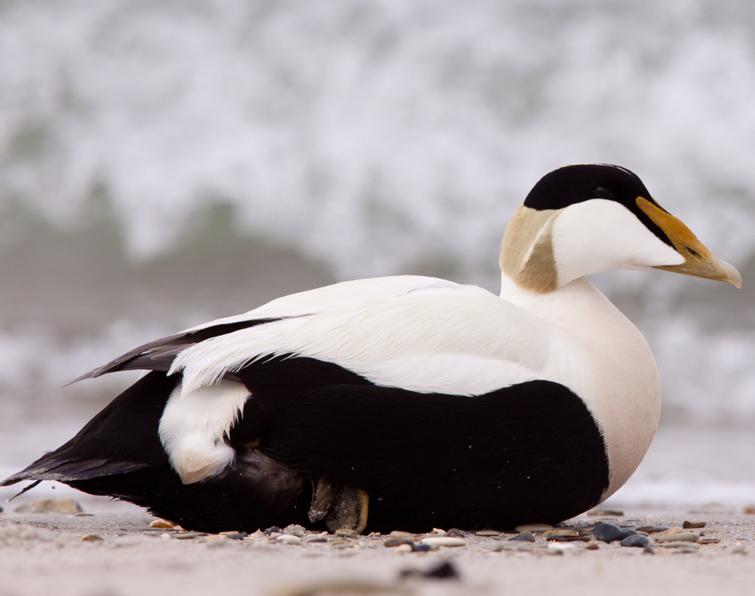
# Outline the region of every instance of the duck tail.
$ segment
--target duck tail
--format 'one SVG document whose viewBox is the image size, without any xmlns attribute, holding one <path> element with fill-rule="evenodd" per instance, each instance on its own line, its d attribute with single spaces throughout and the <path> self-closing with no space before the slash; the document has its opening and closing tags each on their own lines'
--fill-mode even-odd
<svg viewBox="0 0 755 596">
<path fill-rule="evenodd" d="M 149 468 L 163 467 L 169 465 L 167 456 L 159 440 L 158 431 L 159 421 L 166 403 L 179 377 L 167 377 L 164 372 L 156 371 L 149 373 L 127 389 L 94 417 L 71 439 L 57 449 L 44 455 L 25 468 L 0 482 L 0 486 L 9 486 L 25 480 L 37 481 L 30 488 L 44 480 L 59 481 L 95 494 L 106 494 L 98 490 L 98 479 L 107 479 Z"/>
</svg>

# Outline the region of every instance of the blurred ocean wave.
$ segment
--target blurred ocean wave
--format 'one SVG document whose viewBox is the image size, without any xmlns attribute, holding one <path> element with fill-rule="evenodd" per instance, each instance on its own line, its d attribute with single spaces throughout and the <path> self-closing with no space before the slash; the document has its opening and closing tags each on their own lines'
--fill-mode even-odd
<svg viewBox="0 0 755 596">
<path fill-rule="evenodd" d="M 638 171 L 661 204 L 687 221 L 704 242 L 743 270 L 744 291 L 661 273 L 620 273 L 601 276 L 598 283 L 646 334 L 657 355 L 664 382 L 664 422 L 741 426 L 755 423 L 755 187 L 755 109 L 755 4 L 728 0 L 697 0 L 650 3 L 588 0 L 560 4 L 538 0 L 460 2 L 258 1 L 164 2 L 115 0 L 105 3 L 0 1 L 0 374 L 0 409 L 9 425 L 66 411 L 76 419 L 111 397 L 124 381 L 114 380 L 59 389 L 69 379 L 142 341 L 217 316 L 244 311 L 277 295 L 349 277 L 410 272 L 446 276 L 496 289 L 498 242 L 507 218 L 541 174 L 567 162 L 616 162 Z"/>
</svg>

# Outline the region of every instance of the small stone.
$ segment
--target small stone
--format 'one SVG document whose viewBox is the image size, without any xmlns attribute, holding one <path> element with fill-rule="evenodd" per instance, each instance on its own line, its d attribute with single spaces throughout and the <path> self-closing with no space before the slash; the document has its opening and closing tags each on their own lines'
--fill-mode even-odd
<svg viewBox="0 0 755 596">
<path fill-rule="evenodd" d="M 697 545 L 691 544 L 686 544 L 686 543 L 674 550 L 674 554 L 685 554 L 694 553 L 698 551 Z"/>
<path fill-rule="evenodd" d="M 755 515 L 755 505 L 749 505 L 744 508 L 744 513 L 750 515 Z"/>
<path fill-rule="evenodd" d="M 412 542 L 411 547 L 412 552 L 428 552 L 432 550 L 434 548 L 430 545 L 426 544 L 417 544 L 413 543 Z"/>
<path fill-rule="evenodd" d="M 587 516 L 606 517 L 624 517 L 624 512 L 620 510 L 610 509 L 595 509 L 587 512 Z"/>
<path fill-rule="evenodd" d="M 71 515 L 83 512 L 82 508 L 78 502 L 70 498 L 64 498 L 62 499 L 42 499 L 29 502 L 16 507 L 15 512 L 20 513 L 30 513 L 34 514 L 43 513 L 55 513 Z"/>
<path fill-rule="evenodd" d="M 532 542 L 537 541 L 533 533 L 528 531 L 524 531 L 517 534 L 508 539 L 511 541 Z"/>
<path fill-rule="evenodd" d="M 452 528 L 448 530 L 447 529 L 446 535 L 450 537 L 456 537 L 463 538 L 466 534 L 461 530 L 457 528 Z"/>
<path fill-rule="evenodd" d="M 218 535 L 231 540 L 242 540 L 248 536 L 248 533 L 244 532 L 236 531 L 222 531 Z"/>
<path fill-rule="evenodd" d="M 399 576 L 401 579 L 414 578 L 426 579 L 445 580 L 455 580 L 460 579 L 460 574 L 454 564 L 448 561 L 443 561 L 424 571 L 414 569 L 405 569 L 400 571 Z"/>
<path fill-rule="evenodd" d="M 408 544 L 410 545 L 414 544 L 413 540 L 407 537 L 389 536 L 383 543 L 385 547 L 395 547 L 400 546 L 404 544 Z"/>
<path fill-rule="evenodd" d="M 475 532 L 475 535 L 482 537 L 495 537 L 500 536 L 500 532 L 499 532 L 495 530 L 484 529 Z"/>
<path fill-rule="evenodd" d="M 298 524 L 288 524 L 282 531 L 283 533 L 293 535 L 300 537 L 304 536 L 307 530 L 302 526 Z"/>
<path fill-rule="evenodd" d="M 446 531 L 443 529 L 437 528 L 433 528 L 431 531 L 432 534 L 441 535 L 446 535 Z"/>
<path fill-rule="evenodd" d="M 88 542 L 98 542 L 103 541 L 102 537 L 96 534 L 85 534 L 80 537 L 81 541 Z"/>
<path fill-rule="evenodd" d="M 408 544 L 402 544 L 396 548 L 396 552 L 412 552 L 412 545 Z"/>
<path fill-rule="evenodd" d="M 546 530 L 543 534 L 546 538 L 553 537 L 577 537 L 580 535 L 578 531 L 574 529 L 568 528 L 556 528 L 552 530 Z"/>
<path fill-rule="evenodd" d="M 73 515 L 76 517 L 94 517 L 94 514 L 85 512 L 80 512 Z"/>
<path fill-rule="evenodd" d="M 608 523 L 600 523 L 595 526 L 593 533 L 596 539 L 608 543 L 618 540 L 622 540 L 627 537 L 635 533 L 635 531 L 629 529 L 621 528 L 615 525 Z"/>
<path fill-rule="evenodd" d="M 684 529 L 698 529 L 706 527 L 707 522 L 703 521 L 692 521 L 684 520 L 682 527 Z"/>
<path fill-rule="evenodd" d="M 175 524 L 167 520 L 160 518 L 158 518 L 151 521 L 149 525 L 150 528 L 171 529 L 175 528 Z"/>
<path fill-rule="evenodd" d="M 161 535 L 160 533 L 160 538 L 164 540 L 167 540 L 171 538 L 170 534 L 166 533 L 162 533 Z"/>
<path fill-rule="evenodd" d="M 173 539 L 184 540 L 190 540 L 194 539 L 200 535 L 195 532 L 177 532 L 171 535 Z"/>
<path fill-rule="evenodd" d="M 556 542 L 549 542 L 548 547 L 546 547 L 550 550 L 563 551 L 574 549 L 577 547 L 572 543 Z"/>
<path fill-rule="evenodd" d="M 413 538 L 413 534 L 409 532 L 397 530 L 393 530 L 395 531 L 391 531 L 389 535 L 395 537 Z"/>
<path fill-rule="evenodd" d="M 422 538 L 421 543 L 435 548 L 440 547 L 462 547 L 466 545 L 466 541 L 463 539 L 455 537 L 443 536 L 441 537 L 432 537 Z"/>
<path fill-rule="evenodd" d="M 327 537 L 324 532 L 323 534 L 314 535 L 309 537 L 305 538 L 305 542 L 308 543 L 323 543 L 327 542 Z"/>
<path fill-rule="evenodd" d="M 690 532 L 674 532 L 666 531 L 654 535 L 654 540 L 659 543 L 670 542 L 686 542 L 693 543 L 698 541 L 700 535 Z"/>
<path fill-rule="evenodd" d="M 687 542 L 678 542 L 662 542 L 657 544 L 665 549 L 683 549 L 688 548 L 698 549 L 699 547 L 695 544 Z"/>
<path fill-rule="evenodd" d="M 276 542 L 288 545 L 299 545 L 302 543 L 302 539 L 300 537 L 289 534 L 282 534 L 276 537 Z"/>
<path fill-rule="evenodd" d="M 636 527 L 636 531 L 648 534 L 653 534 L 669 530 L 668 526 L 642 526 L 637 528 Z"/>
<path fill-rule="evenodd" d="M 626 537 L 619 542 L 622 547 L 637 547 L 644 548 L 650 546 L 650 542 L 647 536 L 640 534 L 635 533 Z"/>
<path fill-rule="evenodd" d="M 282 529 L 276 526 L 272 526 L 264 530 L 264 534 L 269 535 L 274 534 L 278 534 L 282 533 Z"/>
<path fill-rule="evenodd" d="M 553 529 L 553 526 L 549 524 L 539 523 L 535 523 L 531 524 L 524 524 L 516 527 L 515 530 L 518 532 L 542 532 Z"/>
<path fill-rule="evenodd" d="M 356 535 L 356 533 L 353 529 L 349 528 L 340 528 L 335 531 L 335 535 L 337 536 L 346 537 L 351 537 Z"/>
<path fill-rule="evenodd" d="M 599 550 L 599 544 L 597 541 L 593 540 L 584 545 L 585 550 Z"/>
<path fill-rule="evenodd" d="M 703 536 L 698 539 L 698 543 L 701 544 L 715 544 L 720 543 L 720 538 L 716 537 L 708 536 Z"/>
</svg>

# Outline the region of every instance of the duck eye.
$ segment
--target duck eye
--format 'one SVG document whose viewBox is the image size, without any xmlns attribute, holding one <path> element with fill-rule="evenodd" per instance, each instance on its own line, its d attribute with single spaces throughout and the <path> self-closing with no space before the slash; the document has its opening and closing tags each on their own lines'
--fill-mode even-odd
<svg viewBox="0 0 755 596">
<path fill-rule="evenodd" d="M 615 200 L 615 194 L 610 190 L 604 187 L 596 187 L 592 192 L 592 198 L 599 198 L 611 200 Z"/>
</svg>

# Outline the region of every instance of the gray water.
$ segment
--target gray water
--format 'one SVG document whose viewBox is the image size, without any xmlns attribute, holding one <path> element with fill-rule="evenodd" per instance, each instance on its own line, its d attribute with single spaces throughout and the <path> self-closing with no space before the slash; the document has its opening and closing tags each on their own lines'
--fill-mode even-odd
<svg viewBox="0 0 755 596">
<path fill-rule="evenodd" d="M 568 162 L 615 162 L 639 172 L 658 201 L 686 221 L 713 250 L 741 268 L 746 284 L 743 291 L 665 273 L 616 272 L 596 281 L 647 336 L 657 356 L 664 383 L 664 438 L 637 475 L 645 488 L 630 498 L 681 499 L 714 493 L 744 501 L 755 479 L 755 466 L 735 454 L 751 451 L 755 416 L 755 222 L 755 4 L 735 1 L 699 0 L 640 3 L 624 1 L 545 2 L 357 1 L 301 2 L 19 1 L 0 0 L 0 398 L 2 469 L 21 465 L 73 430 L 125 383 L 117 379 L 59 389 L 69 379 L 142 341 L 212 317 L 243 311 L 275 296 L 339 279 L 409 272 L 443 276 L 496 289 L 498 240 L 508 217 L 542 173 Z M 685 453 L 694 461 L 691 468 L 680 465 Z M 737 474 L 746 488 L 731 488 Z M 651 490 L 669 486 L 663 498 Z"/>
</svg>

